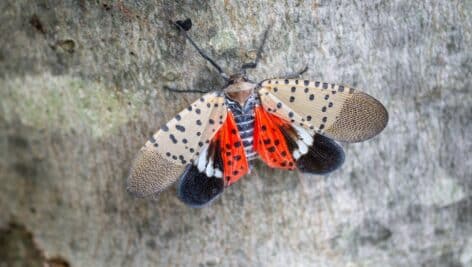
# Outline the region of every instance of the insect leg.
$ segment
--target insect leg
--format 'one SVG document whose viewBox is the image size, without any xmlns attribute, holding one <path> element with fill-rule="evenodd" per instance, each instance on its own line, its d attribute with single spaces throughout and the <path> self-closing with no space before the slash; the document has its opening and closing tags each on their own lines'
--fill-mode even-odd
<svg viewBox="0 0 472 267">
<path fill-rule="evenodd" d="M 244 72 L 245 69 L 253 68 L 256 68 L 261 57 L 266 40 L 267 39 L 270 28 L 270 26 L 265 30 L 264 35 L 260 46 L 258 49 L 255 61 L 253 62 L 243 64 L 241 68 Z"/>
<path fill-rule="evenodd" d="M 172 87 L 164 86 L 163 87 L 164 89 L 170 91 L 180 93 L 207 93 L 213 90 L 209 89 L 211 90 L 199 89 L 190 89 L 180 90 Z"/>
</svg>

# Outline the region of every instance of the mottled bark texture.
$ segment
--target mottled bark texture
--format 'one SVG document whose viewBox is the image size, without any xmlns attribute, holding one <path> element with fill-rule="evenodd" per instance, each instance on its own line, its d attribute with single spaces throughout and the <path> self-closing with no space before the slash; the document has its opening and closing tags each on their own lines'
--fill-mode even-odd
<svg viewBox="0 0 472 267">
<path fill-rule="evenodd" d="M 418 1 L 406 0 L 343 1 L 339 0 L 296 1 L 90 1 L 2 0 L 0 4 L 0 234 L 0 266 L 32 266 L 31 261 L 46 261 L 65 266 L 167 266 L 472 266 L 472 137 L 471 50 L 472 2 L 455 0 Z M 341 169 L 327 176 L 309 176 L 272 170 L 258 163 L 252 173 L 234 185 L 208 209 L 189 209 L 177 199 L 173 188 L 154 200 L 135 199 L 125 192 L 124 182 L 134 157 L 151 133 L 199 95 L 194 93 L 176 93 L 163 90 L 164 86 L 185 89 L 216 89 L 223 85 L 217 74 L 170 25 L 168 20 L 192 18 L 194 26 L 189 33 L 229 72 L 253 58 L 265 27 L 273 25 L 260 67 L 248 73 L 255 81 L 310 67 L 304 78 L 348 84 L 364 90 L 384 103 L 391 114 L 389 124 L 382 134 L 364 143 L 345 145 L 346 161 Z"/>
</svg>

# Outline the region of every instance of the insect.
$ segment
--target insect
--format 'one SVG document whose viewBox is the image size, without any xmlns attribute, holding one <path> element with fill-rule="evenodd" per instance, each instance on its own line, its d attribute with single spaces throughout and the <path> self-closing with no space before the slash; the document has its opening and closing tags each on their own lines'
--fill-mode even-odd
<svg viewBox="0 0 472 267">
<path fill-rule="evenodd" d="M 174 24 L 201 56 L 207 60 L 214 66 L 226 83 L 222 90 L 206 93 L 178 114 L 153 135 L 141 149 L 133 164 L 127 183 L 127 191 L 139 197 L 156 195 L 178 180 L 177 192 L 180 199 L 186 204 L 193 207 L 200 207 L 212 202 L 228 187 L 250 171 L 252 160 L 259 159 L 272 168 L 287 170 L 298 170 L 305 173 L 326 174 L 340 167 L 344 161 L 344 150 L 334 140 L 344 142 L 358 142 L 366 140 L 378 134 L 387 126 L 388 114 L 384 106 L 376 99 L 360 91 L 346 86 L 297 78 L 303 72 L 278 79 L 267 79 L 260 82 L 252 82 L 246 75 L 246 69 L 257 68 L 269 30 L 265 32 L 254 62 L 243 64 L 239 73 L 228 76 L 217 63 L 204 53 L 186 33 L 191 27 L 191 20 L 174 22 Z"/>
</svg>

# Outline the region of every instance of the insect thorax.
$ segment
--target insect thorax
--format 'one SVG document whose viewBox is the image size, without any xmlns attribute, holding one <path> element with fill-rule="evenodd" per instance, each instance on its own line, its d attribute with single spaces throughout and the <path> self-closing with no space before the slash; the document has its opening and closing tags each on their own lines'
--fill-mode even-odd
<svg viewBox="0 0 472 267">
<path fill-rule="evenodd" d="M 244 104 L 242 106 L 239 102 L 232 99 L 225 95 L 225 101 L 229 109 L 232 113 L 236 123 L 244 148 L 247 159 L 251 160 L 257 157 L 257 155 L 253 147 L 254 120 L 254 108 L 261 103 L 256 93 L 252 92 L 249 96 Z"/>
</svg>

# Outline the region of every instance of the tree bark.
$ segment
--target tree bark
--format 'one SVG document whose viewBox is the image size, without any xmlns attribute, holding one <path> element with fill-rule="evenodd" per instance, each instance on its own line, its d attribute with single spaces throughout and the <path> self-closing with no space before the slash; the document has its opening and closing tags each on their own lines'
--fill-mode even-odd
<svg viewBox="0 0 472 267">
<path fill-rule="evenodd" d="M 47 1 L 5 0 L 0 3 L 0 232 L 0 266 L 27 266 L 46 263 L 52 266 L 441 266 L 472 266 L 472 219 L 471 140 L 472 5 L 470 1 L 449 0 L 423 1 L 400 0 L 392 1 L 241 1 Z M 196 93 L 177 93 L 164 90 L 165 86 L 181 89 L 219 89 L 223 84 L 216 71 L 202 59 L 168 21 L 188 18 L 194 22 L 188 34 L 230 74 L 253 58 L 265 29 L 270 25 L 271 29 L 259 68 L 247 73 L 256 82 L 309 67 L 303 78 L 352 85 L 375 97 L 385 104 L 390 115 L 389 126 L 378 136 L 364 143 L 343 144 L 347 160 L 340 170 L 326 176 L 318 176 L 272 170 L 258 162 L 251 174 L 229 188 L 220 199 L 207 208 L 191 210 L 176 198 L 174 186 L 156 199 L 135 199 L 125 191 L 125 181 L 134 156 L 150 135 L 200 95 Z"/>
</svg>

